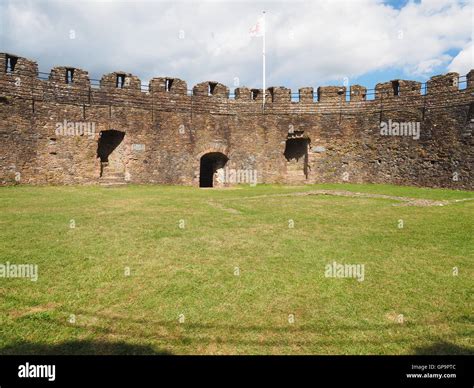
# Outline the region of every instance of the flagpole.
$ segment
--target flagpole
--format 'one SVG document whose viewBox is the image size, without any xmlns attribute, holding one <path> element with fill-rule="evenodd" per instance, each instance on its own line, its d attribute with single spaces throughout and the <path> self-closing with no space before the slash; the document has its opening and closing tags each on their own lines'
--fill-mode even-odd
<svg viewBox="0 0 474 388">
<path fill-rule="evenodd" d="M 265 15 L 265 11 L 263 11 L 263 46 L 262 50 L 263 66 L 263 70 L 262 68 L 263 74 L 263 93 L 262 110 L 264 111 L 266 95 L 266 88 L 265 69 L 266 64 L 265 51 L 265 42 L 266 28 Z"/>
</svg>

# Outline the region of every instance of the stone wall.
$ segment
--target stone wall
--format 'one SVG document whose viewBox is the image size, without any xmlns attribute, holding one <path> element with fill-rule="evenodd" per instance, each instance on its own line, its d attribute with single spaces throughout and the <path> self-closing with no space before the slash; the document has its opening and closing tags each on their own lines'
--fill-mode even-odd
<svg viewBox="0 0 474 388">
<path fill-rule="evenodd" d="M 262 89 L 236 88 L 234 98 L 229 98 L 229 88 L 217 82 L 207 81 L 194 86 L 192 93 L 188 92 L 186 82 L 176 78 L 153 78 L 145 91 L 136 75 L 124 72 L 115 72 L 103 76 L 99 85 L 91 85 L 87 71 L 68 67 L 54 67 L 48 79 L 38 79 L 38 66 L 34 61 L 0 53 L 0 184 L 95 184 L 108 180 L 121 182 L 199 185 L 200 158 L 207 153 L 222 153 L 228 158 L 225 169 L 257 171 L 258 183 L 368 182 L 466 189 L 474 189 L 474 96 L 474 71 L 468 73 L 465 88 L 460 90 L 456 73 L 432 77 L 424 89 L 419 82 L 396 80 L 376 85 L 374 100 L 368 100 L 367 88 L 353 84 L 347 94 L 346 87 L 334 86 L 318 87 L 316 94 L 311 86 L 299 89 L 299 102 L 292 101 L 290 89 L 282 87 L 267 88 L 265 110 L 262 109 Z M 111 152 L 107 161 L 98 158 L 99 133 L 112 130 L 124 133 L 123 139 Z M 299 160 L 294 163 L 284 157 L 287 139 L 305 139 L 300 143 L 307 147 L 304 174 Z M 381 122 L 393 125 L 411 123 L 419 125 L 419 136 L 392 136 L 381 132 Z"/>
</svg>

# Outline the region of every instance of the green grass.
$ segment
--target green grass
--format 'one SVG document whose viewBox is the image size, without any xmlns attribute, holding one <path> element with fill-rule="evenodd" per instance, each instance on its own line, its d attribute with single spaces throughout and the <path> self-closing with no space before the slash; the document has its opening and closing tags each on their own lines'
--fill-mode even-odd
<svg viewBox="0 0 474 388">
<path fill-rule="evenodd" d="M 217 190 L 167 186 L 87 187 L 5 187 L 0 189 L 0 262 L 38 264 L 39 280 L 0 278 L 0 354 L 77 354 L 138 354 L 161 353 L 184 354 L 432 354 L 473 353 L 474 200 L 430 207 L 396 206 L 399 202 L 386 199 L 310 195 L 306 196 L 283 196 L 274 194 L 330 189 L 440 200 L 447 199 L 474 198 L 474 192 L 376 185 L 264 186 Z M 325 265 L 333 262 L 365 265 L 365 280 L 328 278 L 324 276 Z M 459 276 L 453 276 L 453 267 L 459 267 Z M 125 276 L 125 268 L 130 267 L 131 276 Z M 294 314 L 295 322 L 289 323 L 289 314 Z M 75 220 L 76 228 L 70 228 L 70 220 Z M 184 229 L 179 228 L 179 221 L 184 219 Z M 289 220 L 294 220 L 294 228 L 289 228 Z M 184 323 L 179 322 L 180 313 L 184 315 Z M 400 218 L 405 226 L 398 228 Z"/>
</svg>

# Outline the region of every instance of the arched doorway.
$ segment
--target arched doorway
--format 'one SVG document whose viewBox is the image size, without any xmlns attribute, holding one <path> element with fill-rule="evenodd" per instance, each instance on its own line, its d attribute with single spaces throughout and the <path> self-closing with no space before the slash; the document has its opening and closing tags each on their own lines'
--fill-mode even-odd
<svg viewBox="0 0 474 388">
<path fill-rule="evenodd" d="M 286 178 L 289 183 L 296 183 L 304 181 L 308 178 L 308 156 L 309 138 L 291 138 L 291 137 L 286 140 L 284 155 L 287 163 L 287 174 Z"/>
<path fill-rule="evenodd" d="M 125 136 L 125 132 L 120 131 L 111 129 L 112 130 L 101 131 L 99 136 L 97 152 L 97 156 L 100 160 L 101 165 L 100 176 L 102 177 L 106 168 L 109 167 L 109 171 L 110 170 L 114 172 L 123 172 L 123 150 L 117 151 L 112 155 L 111 155 L 121 144 Z"/>
<path fill-rule="evenodd" d="M 224 167 L 228 160 L 227 156 L 219 152 L 210 152 L 202 156 L 200 160 L 200 170 L 199 187 L 214 187 L 216 183 L 216 173 L 219 169 Z"/>
</svg>

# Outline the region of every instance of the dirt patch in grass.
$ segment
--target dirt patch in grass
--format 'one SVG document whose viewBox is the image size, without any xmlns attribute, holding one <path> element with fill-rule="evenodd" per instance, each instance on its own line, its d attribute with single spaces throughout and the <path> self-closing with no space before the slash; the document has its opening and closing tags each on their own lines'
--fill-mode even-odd
<svg viewBox="0 0 474 388">
<path fill-rule="evenodd" d="M 38 313 L 51 311 L 55 309 L 57 306 L 57 304 L 51 302 L 46 304 L 36 306 L 21 310 L 15 310 L 10 312 L 9 315 L 11 318 L 16 319 L 24 317 L 30 315 Z"/>
<path fill-rule="evenodd" d="M 217 209 L 224 211 L 228 213 L 235 214 L 241 214 L 241 212 L 239 210 L 232 208 L 227 207 L 219 203 L 212 201 L 208 201 L 207 204 Z"/>
<path fill-rule="evenodd" d="M 468 198 L 448 200 L 436 200 L 395 196 L 380 194 L 363 193 L 339 190 L 315 190 L 311 191 L 288 193 L 269 194 L 260 196 L 248 197 L 250 199 L 257 199 L 267 197 L 276 197 L 299 196 L 322 195 L 327 195 L 357 198 L 366 198 L 387 199 L 402 202 L 392 205 L 395 206 L 416 206 L 420 207 L 433 206 L 444 206 L 466 201 L 472 201 L 474 198 Z"/>
</svg>

